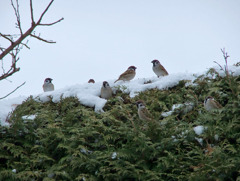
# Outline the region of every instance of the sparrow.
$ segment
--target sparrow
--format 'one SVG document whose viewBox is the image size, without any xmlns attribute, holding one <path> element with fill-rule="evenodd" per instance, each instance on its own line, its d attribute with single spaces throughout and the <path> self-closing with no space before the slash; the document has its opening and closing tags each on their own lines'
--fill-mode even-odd
<svg viewBox="0 0 240 181">
<path fill-rule="evenodd" d="M 113 83 L 115 83 L 120 80 L 126 81 L 130 81 L 131 80 L 135 77 L 136 73 L 135 70 L 138 69 L 134 66 L 132 66 L 128 67 L 128 68 L 125 72 L 120 75 L 118 79 Z"/>
<path fill-rule="evenodd" d="M 112 97 L 112 93 L 113 93 L 112 89 L 107 81 L 104 81 L 102 85 L 101 92 L 101 98 L 108 99 Z"/>
<path fill-rule="evenodd" d="M 44 92 L 53 91 L 54 89 L 54 85 L 52 84 L 52 80 L 54 80 L 50 78 L 46 78 L 43 85 L 43 90 Z"/>
<path fill-rule="evenodd" d="M 136 103 L 136 104 L 138 108 L 138 115 L 140 119 L 140 120 L 147 121 L 151 121 L 152 119 L 151 120 L 151 115 L 145 106 L 145 104 L 142 100 L 138 100 Z"/>
<path fill-rule="evenodd" d="M 164 67 L 163 67 L 159 61 L 155 59 L 156 60 L 154 60 L 150 63 L 153 63 L 153 67 L 152 68 L 154 72 L 158 77 L 163 76 L 167 76 L 168 74 L 168 73 Z"/>
<path fill-rule="evenodd" d="M 215 100 L 214 99 L 213 97 L 209 96 L 207 97 L 206 98 L 204 102 L 204 108 L 208 111 L 210 111 L 214 109 L 218 109 L 222 108 L 222 105 Z"/>
<path fill-rule="evenodd" d="M 88 83 L 95 83 L 94 79 L 89 79 Z"/>
</svg>

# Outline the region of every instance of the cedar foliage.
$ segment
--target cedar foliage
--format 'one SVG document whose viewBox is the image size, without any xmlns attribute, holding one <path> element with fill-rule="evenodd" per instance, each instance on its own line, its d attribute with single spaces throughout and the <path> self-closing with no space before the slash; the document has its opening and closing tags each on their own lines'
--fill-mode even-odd
<svg viewBox="0 0 240 181">
<path fill-rule="evenodd" d="M 110 99 L 105 106 L 102 114 L 95 113 L 92 108 L 85 107 L 80 104 L 77 98 L 71 97 L 63 99 L 58 103 L 49 102 L 43 103 L 30 97 L 14 110 L 10 118 L 11 127 L 0 127 L 0 180 L 11 181 L 34 180 L 38 181 L 69 180 L 146 180 L 150 181 L 163 180 L 235 180 L 240 179 L 240 96 L 240 76 L 232 76 L 220 77 L 214 69 L 210 69 L 207 75 L 203 75 L 197 78 L 193 84 L 188 85 L 186 80 L 180 81 L 178 85 L 167 90 L 160 90 L 154 89 L 143 92 L 134 98 L 130 98 L 128 94 L 118 91 L 116 96 Z M 138 99 L 144 100 L 149 110 L 153 115 L 155 122 L 147 123 L 139 120 L 135 103 Z M 208 113 L 203 107 L 203 100 L 208 95 L 212 95 L 225 108 Z M 165 118 L 160 114 L 170 110 L 174 104 L 183 104 L 189 101 L 195 105 L 189 109 L 186 105 L 176 109 L 173 114 Z M 199 125 L 205 126 L 204 132 L 200 135 L 196 135 L 193 128 Z M 26 115 L 37 115 L 34 120 L 22 118 Z M 16 168 L 16 172 L 11 171 Z"/>
</svg>

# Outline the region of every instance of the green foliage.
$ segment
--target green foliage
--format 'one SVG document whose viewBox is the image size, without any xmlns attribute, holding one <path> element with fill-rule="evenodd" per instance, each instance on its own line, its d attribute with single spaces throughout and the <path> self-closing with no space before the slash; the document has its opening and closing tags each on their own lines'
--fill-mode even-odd
<svg viewBox="0 0 240 181">
<path fill-rule="evenodd" d="M 45 181 L 60 180 L 161 180 L 235 180 L 240 179 L 240 96 L 240 91 L 239 87 L 240 77 L 229 76 L 222 78 L 213 70 L 209 70 L 208 76 L 199 76 L 192 85 L 187 81 L 180 81 L 178 85 L 168 90 L 160 90 L 154 89 L 143 92 L 132 99 L 119 88 L 117 95 L 109 100 L 105 106 L 102 114 L 95 113 L 92 108 L 88 108 L 81 105 L 77 98 L 72 97 L 63 99 L 58 103 L 49 102 L 43 103 L 37 101 L 30 97 L 12 113 L 10 120 L 11 124 L 10 128 L 0 127 L 0 180 L 41 180 Z M 135 103 L 138 99 L 143 99 L 153 116 L 156 122 L 149 123 L 139 120 Z M 207 95 L 211 95 L 223 105 L 223 109 L 210 112 L 204 111 L 202 103 Z M 184 104 L 175 110 L 173 114 L 164 118 L 161 113 L 170 111 L 174 104 Z M 199 125 L 205 126 L 204 132 L 200 135 L 196 135 L 193 128 Z M 35 119 L 28 119 L 25 115 L 36 115 Z M 186 103 L 191 103 L 191 109 Z M 11 170 L 16 169 L 16 173 Z"/>
</svg>

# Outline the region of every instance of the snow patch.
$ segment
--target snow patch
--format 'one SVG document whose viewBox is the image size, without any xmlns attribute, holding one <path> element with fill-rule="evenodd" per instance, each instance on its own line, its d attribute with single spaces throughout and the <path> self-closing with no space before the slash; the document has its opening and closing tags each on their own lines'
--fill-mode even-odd
<svg viewBox="0 0 240 181">
<path fill-rule="evenodd" d="M 201 135 L 203 132 L 205 128 L 203 127 L 205 126 L 197 126 L 193 128 L 195 132 L 197 135 Z"/>
<path fill-rule="evenodd" d="M 28 120 L 34 120 L 36 117 L 36 115 L 26 115 L 21 117 L 23 118 L 21 119 Z"/>
<path fill-rule="evenodd" d="M 0 101 L 0 122 L 2 126 L 9 126 L 9 124 L 6 120 L 8 116 L 11 112 L 15 110 L 15 109 L 18 105 L 22 104 L 22 102 L 27 98 L 23 96 L 20 96 L 15 98 L 9 99 L 4 99 Z"/>
<path fill-rule="evenodd" d="M 171 114 L 175 111 L 174 110 L 183 106 L 183 104 L 174 104 L 171 109 L 172 110 L 168 112 L 164 112 L 161 114 L 163 117 L 167 117 L 171 115 L 173 115 Z"/>
<path fill-rule="evenodd" d="M 204 139 L 195 137 L 195 139 L 200 143 L 198 144 L 203 145 L 203 140 Z"/>
<path fill-rule="evenodd" d="M 114 151 L 111 157 L 112 159 L 116 159 L 117 155 L 116 151 L 115 153 Z"/>
</svg>

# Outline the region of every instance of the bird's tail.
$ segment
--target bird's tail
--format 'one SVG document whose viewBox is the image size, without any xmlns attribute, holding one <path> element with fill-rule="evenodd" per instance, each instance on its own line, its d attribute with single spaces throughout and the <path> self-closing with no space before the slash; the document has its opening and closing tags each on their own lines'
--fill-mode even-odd
<svg viewBox="0 0 240 181">
<path fill-rule="evenodd" d="M 113 83 L 115 83 L 120 80 L 118 79 Z"/>
</svg>

